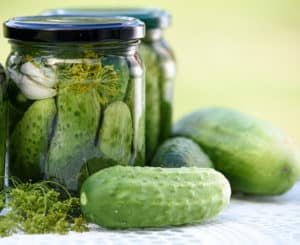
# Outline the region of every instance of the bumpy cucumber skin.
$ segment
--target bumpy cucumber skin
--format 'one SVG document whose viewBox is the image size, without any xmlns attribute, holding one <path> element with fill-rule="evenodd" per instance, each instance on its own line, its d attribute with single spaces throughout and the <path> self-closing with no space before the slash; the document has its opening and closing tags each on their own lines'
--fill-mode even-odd
<svg viewBox="0 0 300 245">
<path fill-rule="evenodd" d="M 73 86 L 71 85 L 61 91 L 58 96 L 57 103 L 58 113 L 55 131 L 50 147 L 46 167 L 46 178 L 53 178 L 57 181 L 65 185 L 70 191 L 78 191 L 81 175 L 80 170 L 85 163 L 94 153 L 96 149 L 95 144 L 95 140 L 97 133 L 101 110 L 97 92 L 92 88 L 86 87 L 86 91 L 74 86 L 81 86 L 76 84 Z"/>
<path fill-rule="evenodd" d="M 100 151 L 105 154 L 105 156 L 121 164 L 127 165 L 129 163 L 131 156 L 131 150 L 133 134 L 133 124 L 130 111 L 127 105 L 124 102 L 118 101 L 111 104 L 106 108 L 104 112 L 102 124 L 99 135 L 99 143 Z"/>
<path fill-rule="evenodd" d="M 151 162 L 151 166 L 170 167 L 196 167 L 213 168 L 213 164 L 207 155 L 203 151 L 195 142 L 190 139 L 182 137 L 175 137 L 164 142 L 158 149 Z"/>
<path fill-rule="evenodd" d="M 141 44 L 139 48 L 139 52 L 143 61 L 144 61 L 146 71 L 145 75 L 146 91 L 146 136 L 146 159 L 150 160 L 154 153 L 159 142 L 160 128 L 160 91 L 159 78 L 160 76 L 158 62 L 156 54 L 151 49 L 148 45 Z"/>
<path fill-rule="evenodd" d="M 105 227 L 119 229 L 131 228 L 158 227 L 180 225 L 200 222 L 210 218 L 216 215 L 228 205 L 231 193 L 230 186 L 225 177 L 220 173 L 212 169 L 206 168 L 165 168 L 143 167 L 133 167 L 115 166 L 98 172 L 88 178 L 82 186 L 80 199 L 83 213 L 88 220 Z"/>
<path fill-rule="evenodd" d="M 222 172 L 229 180 L 233 190 L 251 194 L 255 194 L 272 195 L 281 194 L 289 190 L 299 178 L 300 174 L 300 156 L 299 152 L 286 135 L 277 128 L 267 123 L 233 110 L 222 108 L 210 108 L 203 110 L 197 111 L 186 116 L 177 123 L 174 128 L 174 134 L 191 138 L 201 146 L 213 162 L 216 169 Z"/>
<path fill-rule="evenodd" d="M 22 180 L 27 181 L 30 179 L 34 181 L 42 180 L 44 176 L 44 166 L 49 139 L 56 112 L 55 100 L 52 97 L 51 99 L 47 99 L 36 101 L 30 106 L 16 126 L 11 136 L 10 143 L 10 172 L 12 176 L 16 176 Z"/>
</svg>

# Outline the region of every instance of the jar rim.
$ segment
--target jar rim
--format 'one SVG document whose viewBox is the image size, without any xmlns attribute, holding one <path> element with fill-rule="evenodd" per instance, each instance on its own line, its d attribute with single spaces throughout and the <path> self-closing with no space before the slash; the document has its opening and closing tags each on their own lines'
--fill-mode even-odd
<svg viewBox="0 0 300 245">
<path fill-rule="evenodd" d="M 132 17 L 116 16 L 107 16 L 103 17 L 91 16 L 52 15 L 50 16 L 28 16 L 18 17 L 10 19 L 4 23 L 4 35 L 6 38 L 23 41 L 42 42 L 96 42 L 121 40 L 123 41 L 138 40 L 144 37 L 145 33 L 145 28 L 142 22 Z"/>
<path fill-rule="evenodd" d="M 74 15 L 78 16 L 82 15 L 91 16 L 105 17 L 110 16 L 129 16 L 140 20 L 144 22 L 147 29 L 154 29 L 158 28 L 160 29 L 164 29 L 170 26 L 171 22 L 171 15 L 166 11 L 161 9 L 155 8 L 62 8 L 60 9 L 55 9 L 49 10 L 44 12 L 43 15 L 49 16 L 54 15 Z"/>
</svg>

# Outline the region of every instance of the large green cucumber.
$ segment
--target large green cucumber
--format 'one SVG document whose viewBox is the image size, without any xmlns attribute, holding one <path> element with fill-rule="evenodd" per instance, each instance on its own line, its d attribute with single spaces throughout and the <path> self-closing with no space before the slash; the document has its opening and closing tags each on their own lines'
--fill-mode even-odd
<svg viewBox="0 0 300 245">
<path fill-rule="evenodd" d="M 222 172 L 230 181 L 233 190 L 249 193 L 274 195 L 283 193 L 290 189 L 298 179 L 300 175 L 300 155 L 298 149 L 292 144 L 290 140 L 282 131 L 268 123 L 259 120 L 234 110 L 222 108 L 210 108 L 192 113 L 180 120 L 174 127 L 174 135 L 179 135 L 189 137 L 198 143 L 205 151 L 213 162 L 216 169 Z"/>
<path fill-rule="evenodd" d="M 213 168 L 213 164 L 209 158 L 197 144 L 193 141 L 187 138 L 181 137 L 175 137 L 164 142 L 158 149 L 151 162 L 151 166 L 170 167 L 200 167 Z"/>
<path fill-rule="evenodd" d="M 96 149 L 95 143 L 100 116 L 100 111 L 101 111 L 97 93 L 93 88 L 83 84 L 73 84 L 63 89 L 59 94 L 57 99 L 58 115 L 54 136 L 51 143 L 46 168 L 46 176 L 49 178 L 53 178 L 67 187 L 70 191 L 78 191 L 81 174 L 80 170 L 87 160 L 93 156 Z"/>
<path fill-rule="evenodd" d="M 130 111 L 127 105 L 124 102 L 118 101 L 109 105 L 104 112 L 102 124 L 99 134 L 99 143 L 100 151 L 107 157 L 115 161 L 126 165 L 129 163 L 131 156 L 131 152 L 133 133 L 133 124 Z"/>
<path fill-rule="evenodd" d="M 9 154 L 11 175 L 16 176 L 21 179 L 27 181 L 30 179 L 36 181 L 43 179 L 44 175 L 44 166 L 49 139 L 53 123 L 56 113 L 56 108 L 54 98 L 36 101 L 30 106 L 16 126 L 11 136 L 10 141 Z"/>
<path fill-rule="evenodd" d="M 100 171 L 89 177 L 83 184 L 81 189 L 80 200 L 83 213 L 88 220 L 108 228 L 128 228 L 159 227 L 195 223 L 203 221 L 216 215 L 228 205 L 231 192 L 229 183 L 222 174 L 212 169 L 192 167 L 193 168 L 165 168 L 143 167 L 134 167 L 114 166 Z"/>
<path fill-rule="evenodd" d="M 146 73 L 145 72 L 146 92 L 146 122 L 145 120 L 146 126 L 146 159 L 150 159 L 153 155 L 159 142 L 160 128 L 160 93 L 159 76 L 160 78 L 159 67 L 157 57 L 155 53 L 148 45 L 142 44 L 139 48 L 139 52 L 143 61 L 144 61 Z"/>
</svg>

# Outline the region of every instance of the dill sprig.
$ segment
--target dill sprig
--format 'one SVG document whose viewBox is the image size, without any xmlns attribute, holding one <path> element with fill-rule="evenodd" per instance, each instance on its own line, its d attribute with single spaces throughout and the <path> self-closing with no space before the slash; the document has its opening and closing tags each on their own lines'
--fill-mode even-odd
<svg viewBox="0 0 300 245">
<path fill-rule="evenodd" d="M 84 232 L 88 230 L 86 222 L 82 216 L 80 210 L 80 205 L 79 198 L 71 196 L 69 192 L 62 186 L 56 182 L 46 181 L 35 183 L 21 183 L 16 181 L 12 181 L 12 187 L 3 189 L 0 193 L 0 208 L 6 208 L 8 212 L 5 216 L 0 216 L 0 236 L 8 236 L 18 232 L 22 232 L 26 234 L 55 233 L 64 234 L 70 231 Z M 57 190 L 58 187 L 60 191 Z"/>
<path fill-rule="evenodd" d="M 79 90 L 86 90 L 87 88 L 91 88 L 95 89 L 98 93 L 99 97 L 99 102 L 101 105 L 105 105 L 117 95 L 120 84 L 119 85 L 120 81 L 118 81 L 118 74 L 114 69 L 113 65 L 102 66 L 100 60 L 98 63 L 92 64 L 77 63 L 67 64 L 59 64 L 56 69 L 57 74 L 58 78 L 58 86 L 61 91 L 68 87 L 72 87 L 72 89 Z"/>
</svg>

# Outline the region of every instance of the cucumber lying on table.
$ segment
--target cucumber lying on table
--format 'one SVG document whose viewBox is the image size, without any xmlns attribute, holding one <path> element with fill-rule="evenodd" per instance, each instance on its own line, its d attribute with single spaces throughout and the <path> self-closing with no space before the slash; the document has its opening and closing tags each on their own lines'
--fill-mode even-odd
<svg viewBox="0 0 300 245">
<path fill-rule="evenodd" d="M 227 177 L 231 184 L 232 190 L 253 194 L 259 194 L 272 195 L 284 193 L 291 188 L 300 176 L 300 155 L 298 150 L 288 137 L 282 131 L 270 124 L 234 110 L 222 108 L 210 108 L 192 113 L 180 120 L 174 127 L 174 135 L 188 137 L 192 139 L 200 145 L 208 155 L 213 162 L 216 169 L 220 171 Z"/>
<path fill-rule="evenodd" d="M 175 137 L 164 142 L 158 149 L 151 162 L 151 166 L 170 167 L 202 167 L 213 168 L 213 164 L 207 155 L 203 151 L 195 142 L 190 139 L 183 137 Z"/>
<path fill-rule="evenodd" d="M 110 228 L 128 228 L 159 227 L 195 223 L 209 219 L 217 214 L 226 207 L 229 203 L 231 191 L 229 183 L 222 174 L 212 169 L 195 167 L 187 168 L 131 167 L 119 166 L 107 168 L 92 175 L 84 182 L 81 189 L 80 200 L 83 213 L 88 220 L 102 226 Z"/>
</svg>

